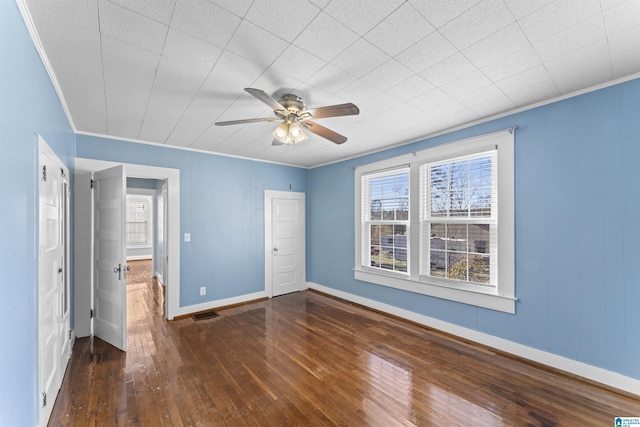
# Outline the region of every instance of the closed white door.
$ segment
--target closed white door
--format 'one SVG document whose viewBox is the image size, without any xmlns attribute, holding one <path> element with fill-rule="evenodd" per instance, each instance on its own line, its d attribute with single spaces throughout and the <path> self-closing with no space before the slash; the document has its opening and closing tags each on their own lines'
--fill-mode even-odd
<svg viewBox="0 0 640 427">
<path fill-rule="evenodd" d="M 44 140 L 39 138 L 39 206 L 40 218 L 39 241 L 39 367 L 40 407 L 40 424 L 46 425 L 63 378 L 70 353 L 69 324 L 69 308 L 68 251 L 68 210 L 66 168 Z"/>
<path fill-rule="evenodd" d="M 267 280 L 267 287 L 271 290 L 268 295 L 276 296 L 301 290 L 305 288 L 306 279 L 305 266 L 305 202 L 304 193 L 284 192 L 266 192 L 266 201 L 270 206 L 270 233 L 265 233 L 269 240 L 269 250 L 270 276 Z"/>
<path fill-rule="evenodd" d="M 124 167 L 121 165 L 94 173 L 94 254 L 95 258 L 94 267 L 94 334 L 99 338 L 122 350 L 126 350 L 126 272 L 125 229 L 125 206 L 126 184 Z"/>
</svg>

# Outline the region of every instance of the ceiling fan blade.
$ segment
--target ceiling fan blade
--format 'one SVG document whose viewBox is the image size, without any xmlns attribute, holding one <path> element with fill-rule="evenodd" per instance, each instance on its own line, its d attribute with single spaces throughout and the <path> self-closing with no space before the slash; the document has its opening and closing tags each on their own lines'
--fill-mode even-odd
<svg viewBox="0 0 640 427">
<path fill-rule="evenodd" d="M 358 115 L 360 111 L 356 105 L 352 103 L 344 103 L 346 104 L 341 104 L 329 106 L 314 108 L 305 111 L 301 114 L 309 113 L 312 119 L 316 119 L 334 117 L 353 115 Z"/>
<path fill-rule="evenodd" d="M 281 120 L 275 117 L 270 117 L 268 118 L 258 118 L 250 119 L 234 120 L 230 121 L 216 122 L 215 125 L 219 126 L 223 126 L 241 124 L 259 122 L 272 122 Z"/>
<path fill-rule="evenodd" d="M 285 110 L 287 109 L 276 100 L 263 91 L 259 89 L 251 88 L 245 88 L 244 90 L 264 103 L 274 110 Z"/>
<path fill-rule="evenodd" d="M 337 144 L 341 144 L 347 141 L 347 137 L 346 137 L 331 130 L 314 122 L 308 121 L 302 122 L 306 128 L 311 132 L 316 134 Z"/>
</svg>

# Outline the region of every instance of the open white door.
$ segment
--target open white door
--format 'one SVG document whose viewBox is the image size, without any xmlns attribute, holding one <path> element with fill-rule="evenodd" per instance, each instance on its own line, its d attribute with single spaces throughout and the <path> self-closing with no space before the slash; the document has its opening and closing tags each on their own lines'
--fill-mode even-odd
<svg viewBox="0 0 640 427">
<path fill-rule="evenodd" d="M 40 168 L 39 203 L 40 226 L 39 231 L 39 308 L 38 312 L 39 322 L 39 387 L 41 395 L 40 416 L 40 425 L 46 425 L 63 378 L 69 357 L 71 344 L 69 319 L 68 234 L 69 219 L 68 214 L 68 170 L 43 139 L 39 136 L 39 164 Z"/>
<path fill-rule="evenodd" d="M 305 259 L 305 193 L 265 191 L 265 250 L 267 258 L 266 263 L 266 287 L 268 296 L 276 296 L 305 289 L 306 272 Z"/>
<path fill-rule="evenodd" d="M 94 252 L 95 256 L 94 281 L 94 335 L 125 352 L 126 349 L 126 280 L 125 213 L 126 177 L 122 165 L 94 173 Z"/>
</svg>

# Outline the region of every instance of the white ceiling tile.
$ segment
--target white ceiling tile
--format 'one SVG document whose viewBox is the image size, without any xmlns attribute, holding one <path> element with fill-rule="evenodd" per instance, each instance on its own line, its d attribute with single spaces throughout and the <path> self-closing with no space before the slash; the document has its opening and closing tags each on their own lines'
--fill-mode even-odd
<svg viewBox="0 0 640 427">
<path fill-rule="evenodd" d="M 414 73 L 406 67 L 393 59 L 391 59 L 362 77 L 362 80 L 380 89 L 385 90 L 411 77 Z"/>
<path fill-rule="evenodd" d="M 167 26 L 138 13 L 117 5 L 107 0 L 99 0 L 100 32 L 105 36 L 117 39 L 121 41 L 133 44 L 156 53 L 161 53 L 164 45 L 168 29 Z"/>
<path fill-rule="evenodd" d="M 564 55 L 583 47 L 598 42 L 607 38 L 604 22 L 601 15 L 597 15 L 570 27 L 565 29 L 533 45 L 538 55 L 544 63 Z"/>
<path fill-rule="evenodd" d="M 272 0 L 254 0 L 245 18 L 260 27 L 280 37 L 289 42 L 293 42 L 296 38 L 311 21 L 317 16 L 320 11 L 318 7 L 306 1 Z"/>
<path fill-rule="evenodd" d="M 155 117 L 145 116 L 142 125 L 138 134 L 135 138 L 151 142 L 162 143 L 167 139 L 175 126 L 175 123 L 167 121 L 164 117 Z"/>
<path fill-rule="evenodd" d="M 476 67 L 460 53 L 458 53 L 431 67 L 420 73 L 421 76 L 436 87 L 446 84 L 458 78 L 468 74 L 476 70 Z"/>
<path fill-rule="evenodd" d="M 640 52 L 640 25 L 629 28 L 624 31 L 614 33 L 609 36 L 610 50 L 613 78 L 618 78 L 636 73 L 640 70 L 640 55 L 637 53 Z"/>
<path fill-rule="evenodd" d="M 448 102 L 451 101 L 451 97 L 439 89 L 437 88 L 433 90 L 412 99 L 406 102 L 411 105 L 418 110 L 428 110 Z"/>
<path fill-rule="evenodd" d="M 102 37 L 102 49 L 104 76 L 104 82 L 107 110 L 107 120 L 108 130 L 111 131 L 111 127 L 125 129 L 136 127 L 140 128 L 160 59 L 160 56 L 149 51 L 138 47 L 104 37 Z"/>
<path fill-rule="evenodd" d="M 364 39 L 360 39 L 352 45 L 340 55 L 332 61 L 332 64 L 349 73 L 357 77 L 361 77 L 388 60 L 389 56 Z"/>
<path fill-rule="evenodd" d="M 164 48 L 163 55 L 179 61 L 182 61 L 196 67 L 207 70 L 210 70 L 223 52 L 221 48 L 185 33 L 174 28 L 170 28 Z"/>
<path fill-rule="evenodd" d="M 410 0 L 408 1 L 433 25 L 437 28 L 441 27 L 462 14 L 480 2 L 482 0 L 460 0 L 438 1 Z"/>
<path fill-rule="evenodd" d="M 434 27 L 408 3 L 405 3 L 365 35 L 365 38 L 389 55 L 394 56 L 435 31 Z"/>
<path fill-rule="evenodd" d="M 282 39 L 270 33 L 247 21 L 243 21 L 226 48 L 227 50 L 252 61 L 266 68 L 290 45 Z"/>
<path fill-rule="evenodd" d="M 280 73 L 294 78 L 303 81 L 307 79 L 317 72 L 326 65 L 325 61 L 291 44 L 276 60 L 270 67 L 268 72 L 273 72 L 275 75 Z"/>
<path fill-rule="evenodd" d="M 455 46 L 459 49 L 463 49 L 483 39 L 513 23 L 515 19 L 502 0 L 484 0 L 441 28 L 440 33 Z"/>
<path fill-rule="evenodd" d="M 251 6 L 252 0 L 207 0 L 227 10 L 240 17 L 244 17 L 250 6 Z"/>
<path fill-rule="evenodd" d="M 361 80 L 358 80 L 353 83 L 347 86 L 340 92 L 341 96 L 349 100 L 359 106 L 369 99 L 377 95 L 381 90 L 376 88 Z"/>
<path fill-rule="evenodd" d="M 309 0 L 310 2 L 314 4 L 318 7 L 322 9 L 323 9 L 332 1 L 330 0 Z"/>
<path fill-rule="evenodd" d="M 227 51 L 225 51 L 222 55 L 209 75 L 203 89 L 211 93 L 224 96 L 227 101 L 235 99 L 244 93 L 243 89 L 247 87 L 252 87 L 253 84 L 265 70 L 262 67 L 254 62 Z"/>
<path fill-rule="evenodd" d="M 552 98 L 561 94 L 554 84 L 548 72 L 544 66 L 540 65 L 513 76 L 512 76 L 497 83 L 497 85 L 516 105 L 521 106 L 527 105 L 541 100 L 547 98 Z"/>
<path fill-rule="evenodd" d="M 205 0 L 177 0 L 172 21 L 171 26 L 200 39 L 221 47 L 225 47 L 240 24 L 241 20 L 239 17 Z"/>
<path fill-rule="evenodd" d="M 625 31 L 631 28 L 637 28 L 640 21 L 640 3 L 636 0 L 628 0 L 618 4 L 608 9 L 603 13 L 607 28 L 612 33 Z"/>
<path fill-rule="evenodd" d="M 416 43 L 395 57 L 395 59 L 413 71 L 417 73 L 421 72 L 430 67 L 455 54 L 458 50 L 438 32 L 434 32 L 425 38 Z"/>
<path fill-rule="evenodd" d="M 554 1 L 528 15 L 519 21 L 521 27 L 528 39 L 532 42 L 537 42 L 553 35 L 563 30 L 587 19 L 601 12 L 599 0 L 554 0 Z"/>
<path fill-rule="evenodd" d="M 577 90 L 583 87 L 588 87 L 596 85 L 612 79 L 612 75 L 611 64 L 607 57 L 609 52 L 608 48 L 608 44 L 605 39 L 545 63 L 546 67 L 561 93 L 569 93 Z M 600 61 L 593 61 L 593 58 L 604 58 Z"/>
<path fill-rule="evenodd" d="M 42 25 L 54 25 L 60 31 L 73 31 L 77 28 L 82 28 L 99 34 L 98 9 L 98 0 L 68 0 L 60 2 L 45 0 L 26 0 L 31 15 L 39 30 Z"/>
<path fill-rule="evenodd" d="M 196 139 L 200 137 L 213 123 L 211 118 L 194 115 L 185 115 L 180 121 L 167 138 L 165 143 L 172 145 L 189 146 L 193 144 Z"/>
<path fill-rule="evenodd" d="M 307 83 L 312 86 L 320 89 L 328 93 L 335 94 L 341 92 L 344 88 L 353 83 L 357 78 L 331 64 L 328 64 L 320 70 L 308 79 L 307 78 Z"/>
<path fill-rule="evenodd" d="M 453 81 L 444 85 L 440 86 L 443 91 L 454 98 L 460 97 L 483 88 L 493 83 L 480 71 L 476 69 L 470 73 L 457 78 Z"/>
<path fill-rule="evenodd" d="M 520 19 L 532 13 L 548 4 L 554 0 L 528 0 L 524 1 L 520 0 L 504 0 L 516 19 Z"/>
<path fill-rule="evenodd" d="M 494 86 L 488 86 L 477 91 L 464 95 L 457 99 L 468 108 L 481 116 L 488 116 L 492 115 L 515 108 L 515 105 L 501 90 Z"/>
<path fill-rule="evenodd" d="M 418 75 L 414 75 L 409 78 L 391 87 L 388 92 L 397 98 L 404 101 L 414 98 L 434 89 L 435 87 Z"/>
<path fill-rule="evenodd" d="M 365 35 L 369 31 L 375 26 L 383 20 L 404 2 L 404 0 L 333 0 L 323 11 L 337 20 L 341 22 L 361 36 Z"/>
<path fill-rule="evenodd" d="M 518 24 L 515 23 L 508 26 L 486 38 L 470 46 L 462 51 L 465 57 L 471 61 L 475 66 L 480 68 L 493 63 L 513 53 L 520 51 L 530 44 L 522 32 Z"/>
<path fill-rule="evenodd" d="M 507 56 L 497 61 L 492 64 L 482 68 L 481 71 L 494 82 L 498 82 L 527 70 L 535 67 L 541 64 L 541 61 L 532 46 L 528 46 L 523 49 Z"/>
<path fill-rule="evenodd" d="M 293 44 L 327 61 L 330 61 L 355 42 L 359 38 L 357 34 L 341 23 L 325 13 L 320 13 L 298 37 Z"/>
<path fill-rule="evenodd" d="M 148 0 L 144 1 L 134 0 L 108 0 L 130 10 L 167 25 L 170 23 L 173 12 L 175 6 L 176 0 Z"/>
</svg>

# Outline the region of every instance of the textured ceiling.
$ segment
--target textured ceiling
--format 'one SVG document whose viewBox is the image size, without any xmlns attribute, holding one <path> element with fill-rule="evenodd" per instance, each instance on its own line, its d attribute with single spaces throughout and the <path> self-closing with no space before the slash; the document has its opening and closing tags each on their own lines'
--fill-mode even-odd
<svg viewBox="0 0 640 427">
<path fill-rule="evenodd" d="M 640 0 L 627 0 L 173 0 L 17 0 L 25 3 L 76 131 L 170 145 L 309 167 L 377 150 L 638 73 L 640 69 Z M 317 120 L 321 124 L 350 138 L 338 146 L 316 135 L 295 146 L 273 146 L 271 133 L 278 123 L 258 123 L 221 127 L 212 125 L 216 121 L 273 116 L 271 109 L 242 90 L 246 87 L 258 88 L 276 97 L 289 91 L 302 96 L 309 107 L 352 102 L 359 106 L 361 115 Z"/>
</svg>

